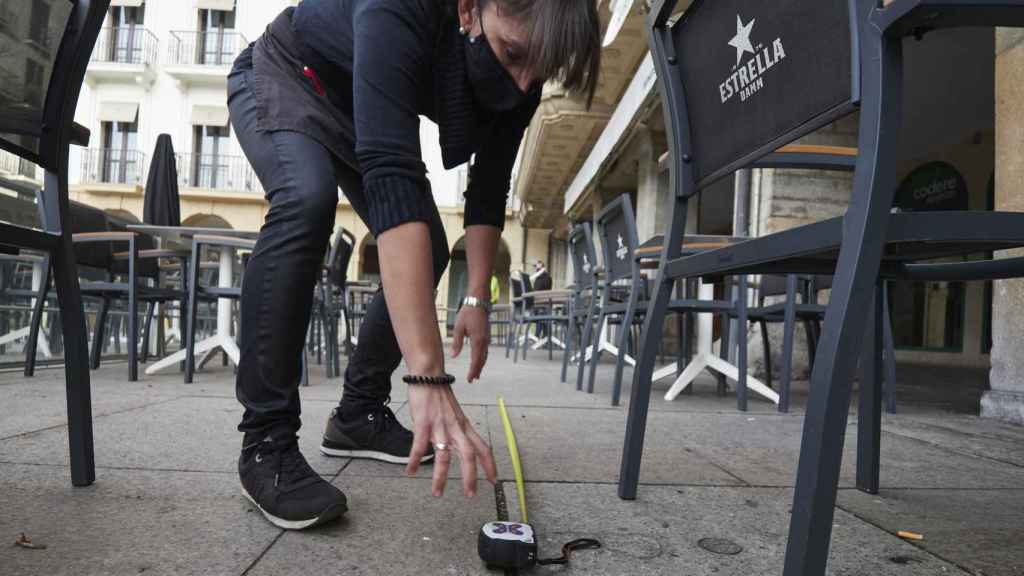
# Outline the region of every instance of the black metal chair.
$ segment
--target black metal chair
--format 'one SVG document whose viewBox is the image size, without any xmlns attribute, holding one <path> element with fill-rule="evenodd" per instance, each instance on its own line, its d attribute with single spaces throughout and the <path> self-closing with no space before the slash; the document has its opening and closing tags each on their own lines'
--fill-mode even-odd
<svg viewBox="0 0 1024 576">
<path fill-rule="evenodd" d="M 241 286 L 224 287 L 205 284 L 199 281 L 199 271 L 205 249 L 211 248 L 234 251 L 241 250 L 251 251 L 255 246 L 255 240 L 227 236 L 207 235 L 195 235 L 192 241 L 192 247 L 189 263 L 189 274 L 186 284 L 188 288 L 186 323 L 184 340 L 186 348 L 184 383 L 192 383 L 196 368 L 195 353 L 198 303 L 202 300 L 214 302 L 220 298 L 236 300 L 241 300 Z M 301 358 L 302 366 L 301 377 L 306 378 L 304 353 Z"/>
<path fill-rule="evenodd" d="M 351 340 L 352 328 L 346 293 L 348 266 L 354 251 L 355 241 L 354 235 L 342 227 L 336 235 L 328 257 L 320 287 L 321 320 L 324 327 L 323 334 L 326 341 L 327 378 L 341 376 L 339 340 L 343 336 L 339 332 L 339 320 L 344 322 L 344 348 L 347 355 L 351 355 Z"/>
<path fill-rule="evenodd" d="M 74 115 L 87 65 L 110 0 L 82 0 L 47 2 L 37 0 L 22 8 L 30 10 L 47 8 L 49 16 L 43 28 L 25 26 L 22 30 L 25 37 L 17 39 L 7 36 L 0 40 L 0 49 L 17 51 L 30 44 L 40 47 L 36 55 L 40 73 L 17 76 L 24 83 L 8 87 L 13 94 L 22 94 L 20 99 L 0 103 L 0 147 L 45 169 L 44 189 L 41 196 L 42 230 L 0 222 L 0 245 L 5 253 L 16 253 L 23 248 L 50 254 L 51 264 L 44 275 L 44 286 L 52 269 L 62 316 L 67 394 L 72 482 L 76 486 L 90 485 L 95 478 L 87 340 L 85 321 L 73 252 L 68 207 L 68 157 L 70 144 L 88 145 L 89 131 L 74 122 Z"/>
<path fill-rule="evenodd" d="M 181 288 L 161 285 L 160 259 L 175 259 L 183 263 L 188 253 L 157 249 L 155 239 L 150 236 L 127 230 L 127 223 L 94 208 L 73 202 L 72 213 L 75 232 L 73 238 L 78 266 L 83 270 L 93 270 L 101 277 L 97 280 L 82 280 L 81 285 L 82 295 L 99 299 L 100 305 L 96 319 L 89 366 L 93 369 L 99 368 L 106 339 L 107 320 L 113 304 L 123 301 L 126 307 L 128 376 L 130 382 L 138 380 L 138 363 L 145 355 L 139 353 L 140 331 L 144 345 L 148 344 L 150 318 L 156 304 L 175 301 L 184 303 L 185 293 Z M 139 329 L 139 304 L 147 304 L 146 320 L 143 331 Z M 119 326 L 114 325 L 115 340 L 120 338 Z"/>
<path fill-rule="evenodd" d="M 600 292 L 597 261 L 592 235 L 592 226 L 590 222 L 583 222 L 572 227 L 568 240 L 574 275 L 573 294 L 569 311 L 569 321 L 566 333 L 566 347 L 562 370 L 561 381 L 565 382 L 568 363 L 573 354 L 573 341 L 577 342 L 576 351 L 578 365 L 576 388 L 580 392 L 583 388 L 583 377 L 586 358 Z"/>
<path fill-rule="evenodd" d="M 612 405 L 619 405 L 623 367 L 627 362 L 627 340 L 632 326 L 643 318 L 640 303 L 647 300 L 646 280 L 641 276 L 639 265 L 634 256 L 638 241 L 635 218 L 628 195 L 623 194 L 604 207 L 597 220 L 597 229 L 602 248 L 605 274 L 601 300 L 596 312 L 596 322 L 597 330 L 583 346 L 591 351 L 587 392 L 592 393 L 594 389 L 597 365 L 604 350 L 601 340 L 606 323 L 619 325 L 617 342 L 609 351 L 615 355 L 616 365 L 612 394 Z"/>
<path fill-rule="evenodd" d="M 656 340 L 676 278 L 749 273 L 835 274 L 815 362 L 804 425 L 784 571 L 787 576 L 825 574 L 853 379 L 860 360 L 865 379 L 861 382 L 858 436 L 857 488 L 870 493 L 878 492 L 881 402 L 882 283 L 888 278 L 962 280 L 1006 278 L 1024 275 L 1024 257 L 937 265 L 926 261 L 1024 246 L 1024 214 L 992 212 L 938 212 L 892 213 L 902 97 L 902 43 L 905 36 L 925 34 L 934 29 L 963 26 L 1024 26 L 1024 4 L 1018 0 L 897 0 L 883 7 L 877 0 L 830 2 L 807 0 L 769 4 L 729 0 L 693 3 L 680 19 L 670 19 L 677 0 L 665 0 L 652 8 L 649 37 L 670 136 L 671 219 L 646 322 L 631 398 L 619 487 L 620 498 L 635 499 Z M 858 108 L 860 125 L 851 203 L 844 217 L 831 219 L 688 257 L 680 256 L 688 198 L 719 178 Z M 721 41 L 721 31 L 734 29 L 737 13 L 757 21 L 767 40 L 737 73 L 731 69 L 742 62 L 744 50 L 711 58 L 704 47 Z"/>
<path fill-rule="evenodd" d="M 521 312 L 515 336 L 517 344 L 521 345 L 523 358 L 526 359 L 527 351 L 531 345 L 530 325 L 546 327 L 544 341 L 538 336 L 534 336 L 537 340 L 536 346 L 545 344 L 548 351 L 549 359 L 553 358 L 553 345 L 556 339 L 556 330 L 565 327 L 569 320 L 568 307 L 572 292 L 568 290 L 548 290 L 536 291 L 532 289 L 530 277 L 523 271 L 518 272 L 520 284 L 524 290 L 522 294 Z M 518 327 L 524 328 L 524 334 L 521 342 L 518 337 Z M 518 360 L 518 346 L 513 356 L 514 362 Z"/>
</svg>

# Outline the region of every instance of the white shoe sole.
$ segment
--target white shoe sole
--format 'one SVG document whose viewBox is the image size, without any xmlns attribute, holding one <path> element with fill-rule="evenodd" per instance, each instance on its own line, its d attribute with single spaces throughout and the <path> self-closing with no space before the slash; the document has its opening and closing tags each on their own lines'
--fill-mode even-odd
<svg viewBox="0 0 1024 576">
<path fill-rule="evenodd" d="M 335 508 L 330 508 L 320 515 L 315 518 L 308 520 L 295 521 L 283 519 L 275 516 L 269 513 L 260 506 L 250 495 L 243 485 L 242 493 L 265 517 L 271 523 L 280 528 L 288 530 L 302 530 L 341 516 L 345 512 L 335 513 Z"/>
<path fill-rule="evenodd" d="M 382 452 L 369 450 L 344 450 L 331 448 L 321 445 L 320 450 L 322 454 L 332 457 L 341 457 L 367 459 L 371 459 L 394 464 L 408 464 L 410 458 L 390 455 Z M 434 459 L 433 453 L 420 458 L 420 463 L 425 463 Z"/>
</svg>

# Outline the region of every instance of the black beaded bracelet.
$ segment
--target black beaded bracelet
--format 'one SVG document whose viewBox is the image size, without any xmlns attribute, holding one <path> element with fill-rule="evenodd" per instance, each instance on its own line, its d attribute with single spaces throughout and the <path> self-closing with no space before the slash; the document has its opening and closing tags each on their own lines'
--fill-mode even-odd
<svg viewBox="0 0 1024 576">
<path fill-rule="evenodd" d="M 448 374 L 441 376 L 406 375 L 401 379 L 407 384 L 421 384 L 443 386 L 449 386 L 455 382 L 455 376 Z"/>
</svg>

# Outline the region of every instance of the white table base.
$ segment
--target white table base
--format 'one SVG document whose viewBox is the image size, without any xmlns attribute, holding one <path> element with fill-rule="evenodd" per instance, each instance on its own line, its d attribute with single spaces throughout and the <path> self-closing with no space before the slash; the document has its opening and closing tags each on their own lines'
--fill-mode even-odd
<svg viewBox="0 0 1024 576">
<path fill-rule="evenodd" d="M 724 360 L 714 353 L 712 340 L 713 328 L 713 313 L 698 313 L 697 353 L 665 394 L 665 401 L 672 401 L 695 380 L 698 375 L 706 369 L 717 372 L 734 381 L 738 380 L 738 368 L 733 364 Z M 747 380 L 748 390 L 758 394 L 776 404 L 780 403 L 778 393 L 765 385 L 748 373 Z M 656 381 L 677 373 L 678 361 L 653 372 L 652 380 Z M 703 300 L 710 300 L 714 298 L 713 284 L 701 284 L 699 288 L 699 297 Z M 745 340 L 741 339 L 741 345 L 745 345 Z M 719 346 L 723 345 L 719 340 Z"/>
<path fill-rule="evenodd" d="M 216 331 L 214 335 L 195 344 L 195 356 L 199 359 L 196 364 L 197 368 L 205 364 L 218 349 L 226 353 L 232 363 L 237 366 L 240 356 L 240 352 L 231 333 L 232 320 L 231 299 L 219 298 L 217 304 L 217 310 Z M 218 287 L 230 287 L 233 277 L 234 250 L 222 246 L 220 251 Z M 147 367 L 145 374 L 150 375 L 166 368 L 177 365 L 186 359 L 186 349 L 184 348 L 162 359 Z"/>
</svg>

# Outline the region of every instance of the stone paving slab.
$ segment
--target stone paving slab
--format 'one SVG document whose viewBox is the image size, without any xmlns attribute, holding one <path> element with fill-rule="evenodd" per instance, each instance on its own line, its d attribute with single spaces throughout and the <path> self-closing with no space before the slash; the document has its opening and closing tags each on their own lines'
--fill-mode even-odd
<svg viewBox="0 0 1024 576">
<path fill-rule="evenodd" d="M 883 490 L 877 495 L 870 495 L 854 490 L 841 490 L 837 502 L 839 507 L 891 532 L 907 530 L 922 534 L 925 539 L 915 542 L 916 546 L 980 575 L 991 576 L 1018 576 L 1024 573 L 1024 557 L 1021 553 L 1022 523 L 1024 516 L 1024 489 L 1016 490 Z"/>
<path fill-rule="evenodd" d="M 918 414 L 907 416 L 899 415 L 884 419 L 884 430 L 921 440 L 937 446 L 964 453 L 998 460 L 1024 467 L 1024 428 L 996 421 L 971 416 L 950 414 L 937 419 L 933 412 L 929 417 Z"/>
<path fill-rule="evenodd" d="M 228 474 L 102 470 L 97 483 L 89 488 L 72 488 L 68 468 L 3 464 L 0 471 L 0 570 L 6 576 L 165 575 L 169 576 L 241 574 L 279 534 L 241 495 L 236 476 Z M 46 550 L 29 550 L 12 545 L 22 531 L 36 543 L 47 545 Z"/>
<path fill-rule="evenodd" d="M 688 414 L 672 419 L 669 425 L 679 443 L 731 472 L 748 483 L 761 486 L 790 486 L 794 483 L 803 424 L 801 416 L 733 414 Z M 957 453 L 911 438 L 883 433 L 881 447 L 881 483 L 883 487 L 924 488 L 1014 488 L 1024 486 L 1024 469 L 1012 465 Z M 844 455 L 840 486 L 855 486 L 856 440 L 855 418 L 851 417 L 844 446 Z M 643 474 L 642 481 L 650 481 Z M 647 438 L 651 436 L 650 424 Z"/>
<path fill-rule="evenodd" d="M 67 422 L 67 407 L 66 394 L 63 378 L 59 381 L 38 381 L 23 378 L 18 382 L 10 382 L 1 386 L 0 395 L 4 400 L 0 403 L 0 438 L 6 438 L 50 427 L 65 426 Z M 174 398 L 175 394 L 168 394 L 146 390 L 122 390 L 115 393 L 93 393 L 92 409 L 95 416 L 105 415 L 138 408 Z"/>
<path fill-rule="evenodd" d="M 605 545 L 600 551 L 580 551 L 572 557 L 571 572 L 580 574 L 605 575 L 753 576 L 782 574 L 792 492 L 787 489 L 736 487 L 686 487 L 642 486 L 637 501 L 621 501 L 612 485 L 529 483 L 527 487 L 530 521 L 537 531 L 542 556 L 556 556 L 563 542 L 582 537 L 595 537 Z M 836 512 L 828 576 L 903 576 L 966 575 L 965 571 L 842 511 Z M 724 539 L 743 547 L 736 555 L 716 555 L 698 545 L 705 538 Z M 506 486 L 506 493 L 514 492 L 514 487 Z"/>
<path fill-rule="evenodd" d="M 410 478 L 361 478 L 359 483 L 346 478 L 335 481 L 348 496 L 350 509 L 341 521 L 300 533 L 287 532 L 273 545 L 248 574 L 252 576 L 330 574 L 361 575 L 452 575 L 489 574 L 479 560 L 476 548 L 478 530 L 483 523 L 496 517 L 495 500 L 491 490 L 482 490 L 475 499 L 468 500 L 456 491 L 449 491 L 441 498 L 430 497 L 430 480 Z"/>
<path fill-rule="evenodd" d="M 242 408 L 235 399 L 190 397 L 176 399 L 94 419 L 96 466 L 104 467 L 218 472 L 235 472 L 242 438 L 236 427 L 241 418 Z M 68 461 L 67 428 L 63 427 L 24 435 L 0 442 L 0 461 L 41 464 L 66 465 Z M 335 403 L 307 401 L 303 405 L 303 420 L 307 426 L 300 431 L 300 447 L 314 468 L 321 474 L 335 475 L 349 460 L 319 456 L 318 448 L 323 426 Z"/>
<path fill-rule="evenodd" d="M 353 459 L 350 465 L 346 466 L 339 477 L 343 479 L 349 477 L 408 477 L 405 472 L 405 465 L 399 465 L 363 459 Z M 488 436 L 487 415 L 488 407 L 482 406 L 463 406 L 464 412 L 472 422 L 475 429 L 485 441 L 489 441 Z M 412 423 L 407 404 L 395 409 L 397 420 L 407 428 L 412 429 Z M 457 457 L 452 460 L 449 470 L 448 478 L 461 478 L 462 474 Z M 422 478 L 431 478 L 433 473 L 433 464 L 427 464 L 420 467 L 415 477 Z M 482 468 L 478 468 L 478 478 L 485 478 Z M 486 484 L 480 483 L 478 490 L 483 490 Z M 457 482 L 450 485 L 461 486 Z"/>
<path fill-rule="evenodd" d="M 535 481 L 617 482 L 625 423 L 624 410 L 576 410 L 561 408 L 513 407 L 508 409 L 527 480 Z M 655 483 L 716 485 L 742 485 L 741 480 L 689 449 L 676 433 L 675 420 L 685 415 L 652 412 L 648 423 L 641 476 L 642 482 Z M 498 409 L 489 410 L 489 424 L 500 478 L 506 480 L 514 478 L 503 427 Z"/>
</svg>

